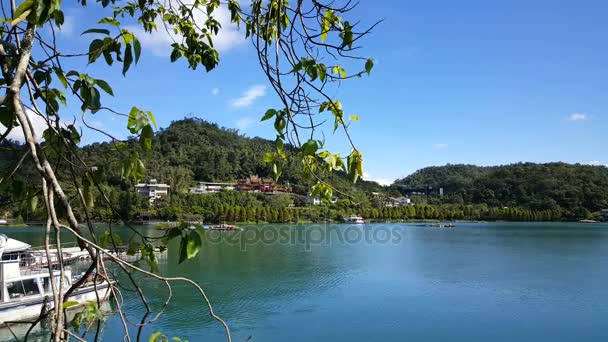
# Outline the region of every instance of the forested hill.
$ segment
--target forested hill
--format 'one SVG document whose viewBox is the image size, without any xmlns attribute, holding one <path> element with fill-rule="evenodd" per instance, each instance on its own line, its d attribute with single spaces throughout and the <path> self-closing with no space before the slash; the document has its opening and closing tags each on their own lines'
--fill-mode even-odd
<svg viewBox="0 0 608 342">
<path fill-rule="evenodd" d="M 482 167 L 470 165 L 450 165 L 424 168 L 405 178 L 395 181 L 394 185 L 409 188 L 420 188 L 430 186 L 434 188 L 443 187 L 446 195 L 444 201 L 457 202 L 467 204 L 486 204 L 491 207 L 520 207 L 537 210 L 564 209 L 575 211 L 587 210 L 596 211 L 602 208 L 608 208 L 608 167 L 560 163 L 535 164 L 531 163 L 520 163 L 510 165 Z"/>
<path fill-rule="evenodd" d="M 237 130 L 220 127 L 216 124 L 192 117 L 172 122 L 169 127 L 160 130 L 154 138 L 152 153 L 145 158 L 146 170 L 146 179 L 155 178 L 159 181 L 169 183 L 177 192 L 184 192 L 197 181 L 231 181 L 252 175 L 271 177 L 272 173 L 268 164 L 263 161 L 263 153 L 275 150 L 274 141 L 258 138 L 250 138 L 240 135 Z M 289 158 L 282 171 L 280 183 L 289 182 L 294 191 L 303 194 L 309 190 L 309 184 L 302 176 L 302 171 L 296 158 Z M 102 165 L 109 157 L 112 146 L 108 143 L 96 143 L 83 148 L 83 153 L 91 165 Z M 353 186 L 343 174 L 332 177 L 331 182 L 341 189 L 348 191 L 378 191 L 382 189 L 378 183 L 361 181 Z M 135 139 L 131 143 L 136 144 Z"/>
</svg>

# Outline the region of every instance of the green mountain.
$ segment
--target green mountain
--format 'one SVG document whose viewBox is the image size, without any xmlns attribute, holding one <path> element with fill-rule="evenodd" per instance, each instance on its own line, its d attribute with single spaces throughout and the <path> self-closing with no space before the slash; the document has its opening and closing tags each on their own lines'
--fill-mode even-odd
<svg viewBox="0 0 608 342">
<path fill-rule="evenodd" d="M 608 167 L 558 163 L 539 164 L 525 163 L 501 166 L 482 167 L 470 165 L 451 165 L 424 168 L 407 177 L 398 180 L 388 188 L 374 182 L 362 181 L 352 184 L 346 174 L 339 172 L 324 176 L 339 190 L 352 196 L 351 201 L 342 196 L 342 201 L 324 208 L 302 209 L 305 205 L 304 196 L 267 196 L 260 194 L 229 192 L 216 195 L 188 195 L 188 188 L 200 181 L 233 181 L 252 175 L 268 177 L 272 174 L 269 166 L 263 162 L 263 154 L 275 150 L 274 141 L 243 136 L 236 130 L 224 128 L 200 119 L 189 118 L 177 121 L 158 131 L 154 138 L 151 152 L 143 157 L 146 167 L 146 179 L 154 179 L 171 185 L 172 195 L 151 205 L 147 200 L 134 193 L 133 185 L 121 178 L 121 151 L 116 151 L 114 144 L 107 142 L 93 144 L 79 148 L 79 156 L 90 165 L 102 170 L 98 188 L 90 190 L 91 216 L 95 219 L 121 218 L 134 219 L 143 213 L 163 219 L 172 219 L 192 216 L 212 221 L 221 218 L 238 221 L 291 222 L 303 218 L 314 220 L 330 216 L 337 220 L 346 215 L 357 213 L 371 219 L 403 219 L 570 220 L 594 217 L 593 213 L 608 206 Z M 21 169 L 9 179 L 0 183 L 0 216 L 20 216 L 26 219 L 43 219 L 46 214 L 44 206 L 35 204 L 40 192 L 39 177 L 30 159 L 26 157 Z M 306 195 L 313 181 L 304 178 L 298 155 L 294 149 L 286 146 L 288 158 L 282 167 L 281 184 L 290 186 L 295 194 Z M 414 198 L 415 207 L 385 207 L 387 196 L 398 196 L 408 189 L 444 188 L 444 195 L 419 196 Z M 0 172 L 3 176 L 9 173 L 23 155 L 24 147 L 13 142 L 5 142 L 0 145 Z M 66 193 L 72 198 L 77 198 L 68 161 L 61 158 L 55 164 Z M 85 212 L 78 201 L 74 201 L 76 214 L 82 219 Z M 139 143 L 135 137 L 126 142 L 134 150 Z M 84 170 L 76 169 L 77 179 L 82 179 Z"/>
<path fill-rule="evenodd" d="M 153 178 L 171 185 L 174 192 L 184 192 L 197 181 L 232 181 L 253 175 L 271 177 L 272 173 L 269 165 L 263 161 L 264 153 L 274 151 L 275 147 L 274 141 L 258 138 L 250 138 L 239 134 L 237 130 L 220 127 L 216 124 L 194 118 L 188 118 L 173 122 L 166 128 L 159 130 L 154 138 L 152 152 L 144 158 L 147 170 L 146 175 L 147 180 Z M 292 148 L 287 147 L 288 159 L 282 167 L 281 183 L 290 185 L 294 192 L 304 195 L 309 191 L 310 181 L 303 178 L 301 165 Z M 381 191 L 383 187 L 374 182 L 360 181 L 353 185 L 343 173 L 337 173 L 327 178 L 339 189 L 346 192 Z M 113 153 L 111 143 L 96 143 L 82 148 L 84 157 L 91 165 L 104 165 Z M 111 183 L 120 183 L 120 173 L 114 171 Z M 138 144 L 134 138 L 128 142 L 133 145 Z"/>
<path fill-rule="evenodd" d="M 564 210 L 576 213 L 587 211 L 594 212 L 608 207 L 608 168 L 604 166 L 558 163 L 537 164 L 533 163 L 520 163 L 508 165 L 483 167 L 471 165 L 450 165 L 424 168 L 407 177 L 396 181 L 391 187 L 400 189 L 433 187 L 435 189 L 443 187 L 445 196 L 440 200 L 445 203 L 478 204 L 486 204 L 490 207 L 517 207 L 534 210 Z"/>
</svg>

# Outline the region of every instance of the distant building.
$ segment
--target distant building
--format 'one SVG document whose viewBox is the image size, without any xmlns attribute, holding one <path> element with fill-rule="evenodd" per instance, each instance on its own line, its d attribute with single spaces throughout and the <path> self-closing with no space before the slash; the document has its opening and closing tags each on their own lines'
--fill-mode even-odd
<svg viewBox="0 0 608 342">
<path fill-rule="evenodd" d="M 307 203 L 313 205 L 324 205 L 324 203 L 323 202 L 319 196 L 313 197 L 307 196 Z M 339 197 L 333 196 L 330 199 L 330 203 L 334 204 L 337 202 L 338 198 Z"/>
<path fill-rule="evenodd" d="M 444 194 L 444 190 L 442 187 L 436 188 L 431 187 L 433 186 L 428 186 L 424 188 L 408 188 L 404 186 L 398 186 L 398 189 L 402 195 L 407 196 L 412 196 L 416 195 L 421 196 L 431 196 L 436 195 L 443 196 Z"/>
<path fill-rule="evenodd" d="M 278 186 L 272 178 L 265 178 L 254 175 L 235 182 L 199 182 L 197 186 L 189 189 L 190 193 L 196 194 L 217 193 L 223 191 L 233 191 L 231 190 L 271 194 L 282 193 L 286 193 L 290 192 L 288 184 L 286 187 Z"/>
<path fill-rule="evenodd" d="M 197 186 L 189 189 L 190 193 L 198 194 L 213 193 L 217 193 L 223 191 L 229 191 L 235 189 L 235 183 L 207 182 L 199 182 Z"/>
<path fill-rule="evenodd" d="M 137 193 L 145 197 L 148 197 L 150 202 L 152 202 L 156 199 L 167 195 L 170 189 L 170 185 L 162 183 L 158 183 L 156 179 L 152 179 L 147 183 L 140 183 L 135 186 Z"/>
<path fill-rule="evenodd" d="M 389 197 L 385 202 L 385 206 L 388 207 L 392 207 L 409 206 L 414 204 L 409 197 L 400 197 L 396 198 L 392 197 Z"/>
<path fill-rule="evenodd" d="M 600 215 L 604 220 L 608 220 L 608 209 L 604 209 L 600 210 Z"/>
<path fill-rule="evenodd" d="M 242 191 L 253 192 L 269 193 L 285 192 L 289 192 L 289 188 L 279 186 L 275 184 L 275 181 L 271 178 L 267 178 L 256 176 L 251 176 L 238 181 L 234 186 L 236 190 Z"/>
</svg>

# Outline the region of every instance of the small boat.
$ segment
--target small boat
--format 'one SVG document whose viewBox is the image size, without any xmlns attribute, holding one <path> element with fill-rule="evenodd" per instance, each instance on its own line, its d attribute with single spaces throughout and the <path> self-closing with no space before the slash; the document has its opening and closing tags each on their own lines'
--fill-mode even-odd
<svg viewBox="0 0 608 342">
<path fill-rule="evenodd" d="M 8 225 L 8 221 L 4 219 L 0 219 L 0 225 Z"/>
<path fill-rule="evenodd" d="M 61 273 L 58 269 L 50 273 L 48 267 L 49 261 L 54 268 L 58 263 L 58 258 L 51 256 L 51 260 L 42 259 L 31 248 L 29 244 L 10 238 L 2 233 L 0 240 L 0 327 L 4 327 L 24 324 L 26 320 L 36 318 L 45 310 L 50 310 L 53 306 L 53 295 L 51 285 L 51 276 L 55 283 L 63 282 L 63 292 L 67 291 L 80 276 L 72 277 L 72 271 L 69 265 L 64 265 L 64 279 L 61 279 Z M 88 279 L 66 299 L 75 302 L 81 305 L 88 301 L 107 300 L 110 295 L 110 283 L 94 275 Z"/>
<path fill-rule="evenodd" d="M 449 223 L 435 223 L 437 224 L 433 224 L 429 225 L 429 227 L 440 228 L 452 228 L 457 227 L 453 224 Z"/>
<path fill-rule="evenodd" d="M 582 223 L 599 223 L 601 222 L 596 220 L 582 219 L 584 220 L 580 220 L 577 222 Z"/>
<path fill-rule="evenodd" d="M 354 224 L 364 224 L 365 222 L 361 216 L 352 215 L 347 218 L 345 218 L 345 223 Z"/>
<path fill-rule="evenodd" d="M 224 224 L 219 224 L 221 225 L 212 226 L 208 226 L 204 228 L 208 230 L 227 231 L 239 231 L 244 229 L 234 225 Z"/>
</svg>

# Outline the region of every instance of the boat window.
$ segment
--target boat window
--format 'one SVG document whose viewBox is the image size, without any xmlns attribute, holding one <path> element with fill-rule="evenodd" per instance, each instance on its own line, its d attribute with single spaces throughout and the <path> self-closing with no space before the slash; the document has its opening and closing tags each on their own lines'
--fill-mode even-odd
<svg viewBox="0 0 608 342">
<path fill-rule="evenodd" d="M 39 295 L 39 289 L 35 279 L 27 279 L 27 280 L 11 282 L 7 283 L 7 291 L 10 299 L 23 297 L 26 296 Z"/>
<path fill-rule="evenodd" d="M 2 261 L 17 260 L 19 259 L 19 253 L 17 252 L 10 252 L 8 253 L 2 254 Z"/>
</svg>

